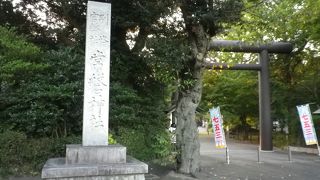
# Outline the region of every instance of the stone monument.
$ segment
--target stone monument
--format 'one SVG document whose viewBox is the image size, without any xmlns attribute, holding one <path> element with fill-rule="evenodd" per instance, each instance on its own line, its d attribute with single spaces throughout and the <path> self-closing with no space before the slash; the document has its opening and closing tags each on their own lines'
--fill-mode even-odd
<svg viewBox="0 0 320 180">
<path fill-rule="evenodd" d="M 87 10 L 86 48 L 85 67 L 84 107 L 83 112 L 83 130 L 82 145 L 66 145 L 66 158 L 59 158 L 49 159 L 44 166 L 42 170 L 42 179 L 55 180 L 57 179 L 62 180 L 144 180 L 144 174 L 148 172 L 148 165 L 126 155 L 126 147 L 119 145 L 108 145 L 109 103 L 110 51 L 111 3 L 98 1 L 88 1 Z"/>
</svg>

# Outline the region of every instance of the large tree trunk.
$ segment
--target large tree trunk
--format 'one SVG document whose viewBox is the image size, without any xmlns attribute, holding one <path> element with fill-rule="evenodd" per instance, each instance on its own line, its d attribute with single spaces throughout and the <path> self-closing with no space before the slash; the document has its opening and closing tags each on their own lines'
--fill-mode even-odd
<svg viewBox="0 0 320 180">
<path fill-rule="evenodd" d="M 197 125 L 195 120 L 196 110 L 200 101 L 202 92 L 202 68 L 195 65 L 193 77 L 195 81 L 192 87 L 185 90 L 180 91 L 176 109 L 177 125 L 176 133 L 177 141 L 177 148 L 179 152 L 177 158 L 178 167 L 178 171 L 181 173 L 195 175 L 200 169 L 200 142 L 199 144 Z"/>
<path fill-rule="evenodd" d="M 180 76 L 182 85 L 185 80 L 191 80 L 194 82 L 187 87 L 183 87 L 180 91 L 178 101 L 176 106 L 177 124 L 176 134 L 177 138 L 177 143 L 178 157 L 177 161 L 178 165 L 178 172 L 193 175 L 200 171 L 200 146 L 197 127 L 195 119 L 197 108 L 201 99 L 202 91 L 202 84 L 203 62 L 207 54 L 209 39 L 210 39 L 204 28 L 196 19 L 192 18 L 194 15 L 193 3 L 189 1 L 181 1 L 180 7 L 183 15 L 185 26 L 185 31 L 188 37 L 188 42 L 190 47 L 189 62 L 185 64 L 186 71 L 180 73 L 190 73 L 191 77 Z"/>
</svg>

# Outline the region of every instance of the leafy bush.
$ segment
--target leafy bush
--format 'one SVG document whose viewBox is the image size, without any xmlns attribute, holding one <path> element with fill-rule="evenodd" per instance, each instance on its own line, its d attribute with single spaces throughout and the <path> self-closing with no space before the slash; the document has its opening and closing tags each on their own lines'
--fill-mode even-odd
<svg viewBox="0 0 320 180">
<path fill-rule="evenodd" d="M 142 129 L 130 129 L 120 128 L 119 133 L 117 137 L 117 141 L 121 144 L 127 147 L 127 152 L 131 155 L 138 159 L 143 160 L 165 159 L 169 157 L 171 153 L 171 142 L 170 137 L 168 132 L 155 129 L 150 129 L 149 133 Z"/>
<path fill-rule="evenodd" d="M 173 152 L 174 144 L 172 144 L 171 138 L 171 134 L 167 131 L 159 130 L 158 132 L 154 132 L 152 137 L 151 138 L 152 143 L 151 144 L 151 150 L 153 154 L 153 161 L 158 163 L 162 165 L 166 165 L 172 163 L 174 163 L 175 159 Z"/>
<path fill-rule="evenodd" d="M 119 136 L 117 137 L 117 141 L 121 144 L 127 147 L 127 153 L 139 159 L 142 160 L 150 159 L 151 157 L 150 151 L 146 145 L 146 137 L 143 132 L 144 131 L 139 130 L 129 129 L 120 128 L 119 131 Z"/>
<path fill-rule="evenodd" d="M 38 175 L 45 162 L 50 158 L 57 157 L 61 157 L 65 156 L 65 144 L 77 144 L 81 142 L 81 139 L 78 137 L 69 137 L 53 139 L 47 138 L 32 139 L 28 139 L 25 134 L 18 132 L 11 131 L 7 131 L 0 134 L 0 144 L 1 142 L 0 151 L 0 176 L 12 174 L 17 175 Z"/>
<path fill-rule="evenodd" d="M 117 144 L 117 142 L 114 137 L 111 133 L 109 133 L 108 138 L 108 144 Z"/>
<path fill-rule="evenodd" d="M 25 37 L 18 35 L 12 30 L 0 26 L 0 120 L 0 133 L 8 129 L 15 131 L 23 132 L 29 137 L 44 137 L 53 136 L 58 137 L 67 136 L 71 134 L 79 134 L 81 126 L 82 114 L 83 84 L 84 70 L 84 52 L 75 48 L 62 48 L 56 51 L 52 50 L 44 53 L 35 45 L 27 41 Z"/>
<path fill-rule="evenodd" d="M 279 133 L 275 132 L 273 134 L 273 144 L 274 146 L 282 149 L 286 147 L 287 145 L 288 147 L 288 142 L 287 135 L 283 133 Z"/>
<path fill-rule="evenodd" d="M 1 143 L 0 150 L 0 172 L 1 174 L 10 173 L 16 173 L 16 171 L 20 171 L 16 168 L 22 167 L 23 163 L 22 158 L 23 160 L 23 155 L 25 148 L 25 147 L 21 145 L 24 144 L 27 138 L 24 134 L 16 132 L 9 131 L 0 135 L 0 145 Z M 15 168 L 11 167 L 10 168 L 11 164 L 15 166 Z"/>
<path fill-rule="evenodd" d="M 306 146 L 303 135 L 302 133 L 301 135 L 292 133 L 287 135 L 285 133 L 277 132 L 273 132 L 273 145 L 276 147 L 283 149 L 288 146 L 302 146 L 300 147 Z"/>
<path fill-rule="evenodd" d="M 155 91 L 151 93 L 146 90 L 141 96 L 139 91 L 123 85 L 119 83 L 111 83 L 110 109 L 110 127 L 115 133 L 117 142 L 127 147 L 128 153 L 141 160 L 163 159 L 169 156 L 171 152 L 171 144 L 170 137 L 167 131 L 168 124 L 168 120 L 166 120 L 163 101 L 159 97 L 159 91 Z"/>
<path fill-rule="evenodd" d="M 2 107 L 0 102 L 0 117 L 3 120 L 0 125 L 0 130 L 9 129 L 26 133 L 28 137 L 46 137 L 50 136 L 59 137 L 75 134 L 80 134 L 82 118 L 83 80 L 83 56 L 71 48 L 65 48 L 58 51 L 50 51 L 45 54 L 42 63 L 46 64 L 45 70 L 36 72 L 31 76 L 27 76 L 31 79 L 26 79 L 26 77 L 16 77 L 13 79 L 7 79 L 3 82 L 5 88 L 0 90 L 0 98 Z M 13 82 L 20 83 L 11 85 Z"/>
</svg>

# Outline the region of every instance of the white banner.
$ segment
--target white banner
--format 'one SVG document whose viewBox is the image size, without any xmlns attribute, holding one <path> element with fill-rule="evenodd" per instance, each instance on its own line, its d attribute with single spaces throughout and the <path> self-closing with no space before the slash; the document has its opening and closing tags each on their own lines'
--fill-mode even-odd
<svg viewBox="0 0 320 180">
<path fill-rule="evenodd" d="M 303 105 L 297 106 L 298 113 L 300 118 L 301 125 L 303 130 L 304 137 L 305 139 L 306 145 L 309 145 L 318 144 L 317 137 L 314 127 L 310 110 L 309 104 L 305 104 L 307 105 Z"/>
<path fill-rule="evenodd" d="M 226 147 L 226 143 L 225 136 L 223 128 L 223 120 L 220 111 L 220 107 L 215 108 L 214 106 L 213 108 L 209 110 L 210 112 L 211 119 L 212 123 L 212 127 L 214 131 L 215 143 L 217 148 L 224 148 Z"/>
</svg>

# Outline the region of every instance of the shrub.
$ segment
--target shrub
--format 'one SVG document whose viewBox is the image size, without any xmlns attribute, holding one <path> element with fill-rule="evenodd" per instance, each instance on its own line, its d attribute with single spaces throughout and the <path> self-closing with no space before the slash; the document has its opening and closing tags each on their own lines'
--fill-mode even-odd
<svg viewBox="0 0 320 180">
<path fill-rule="evenodd" d="M 273 135 L 273 145 L 276 147 L 283 149 L 288 146 L 288 138 L 286 134 L 278 132 L 274 132 Z"/>
<path fill-rule="evenodd" d="M 0 79 L 1 83 L 0 98 L 0 132 L 9 129 L 15 131 L 23 132 L 29 137 L 38 138 L 48 136 L 62 137 L 74 134 L 79 134 L 81 130 L 83 98 L 83 87 L 84 55 L 74 48 L 65 48 L 55 51 L 48 51 L 42 54 L 39 60 L 43 64 L 28 62 L 35 59 L 27 59 L 17 62 L 5 56 L 0 56 Z M 2 58 L 9 62 L 1 67 Z M 2 77 L 5 71 L 7 76 Z M 22 72 L 29 72 L 23 75 Z"/>
<path fill-rule="evenodd" d="M 127 147 L 127 153 L 139 159 L 142 160 L 150 159 L 151 158 L 150 151 L 147 146 L 145 142 L 146 142 L 146 137 L 143 132 L 144 131 L 139 130 L 129 129 L 120 128 L 119 131 L 119 136 L 117 137 L 117 141 L 121 144 Z"/>
<path fill-rule="evenodd" d="M 50 158 L 55 157 L 61 157 L 65 156 L 65 144 L 71 144 L 80 143 L 81 139 L 77 136 L 52 139 L 48 138 L 28 139 L 25 134 L 19 132 L 9 131 L 0 134 L 0 144 L 1 142 L 0 151 L 0 176 L 11 175 L 36 175 L 40 174 L 41 169 L 46 161 Z"/>
<path fill-rule="evenodd" d="M 0 165 L 1 163 L 0 170 L 0 174 L 15 173 L 19 171 L 19 167 L 23 166 L 23 155 L 25 148 L 22 144 L 24 144 L 27 138 L 24 134 L 17 132 L 8 131 L 0 135 L 0 145 L 1 143 L 0 150 Z M 10 168 L 11 164 L 15 166 L 15 168 Z"/>
<path fill-rule="evenodd" d="M 111 133 L 109 133 L 108 138 L 108 144 L 117 144 L 117 142 L 114 137 Z"/>
<path fill-rule="evenodd" d="M 170 131 L 160 131 L 160 130 L 157 132 L 153 132 L 154 136 L 151 137 L 152 142 L 151 145 L 151 150 L 153 153 L 153 161 L 162 165 L 165 165 L 174 163 L 175 159 L 175 155 L 173 153 L 174 144 L 172 144 L 171 137 L 170 139 L 171 135 L 169 132 Z"/>
<path fill-rule="evenodd" d="M 155 129 L 150 129 L 150 131 L 146 133 L 145 129 L 130 129 L 120 128 L 119 133 L 117 137 L 117 141 L 121 144 L 127 147 L 128 154 L 129 154 L 141 160 L 153 160 L 157 159 L 161 161 L 169 157 L 171 153 L 171 144 L 170 137 L 168 132 Z"/>
</svg>

